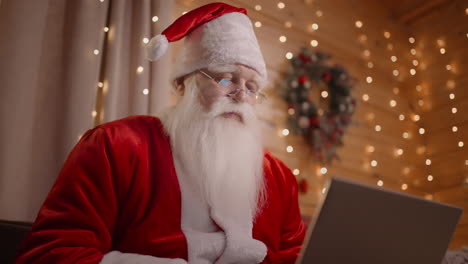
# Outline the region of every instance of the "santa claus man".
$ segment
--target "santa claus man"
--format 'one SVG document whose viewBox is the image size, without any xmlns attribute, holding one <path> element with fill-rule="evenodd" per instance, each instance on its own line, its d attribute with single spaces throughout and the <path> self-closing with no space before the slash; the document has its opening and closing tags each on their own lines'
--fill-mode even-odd
<svg viewBox="0 0 468 264">
<path fill-rule="evenodd" d="M 31 232 L 25 240 L 18 255 L 17 263 L 101 263 L 105 264 L 143 263 L 147 264 L 178 263 L 294 263 L 299 253 L 305 230 L 299 214 L 296 181 L 290 170 L 279 160 L 263 149 L 254 108 L 262 97 L 262 89 L 266 83 L 266 67 L 251 24 L 245 10 L 221 3 L 212 3 L 185 14 L 149 43 L 148 52 L 152 60 L 161 57 L 170 42 L 184 38 L 183 46 L 178 58 L 174 74 L 174 88 L 180 99 L 178 104 L 164 112 L 159 118 L 150 116 L 135 116 L 104 124 L 87 132 L 70 154 L 56 182 L 39 212 Z"/>
</svg>

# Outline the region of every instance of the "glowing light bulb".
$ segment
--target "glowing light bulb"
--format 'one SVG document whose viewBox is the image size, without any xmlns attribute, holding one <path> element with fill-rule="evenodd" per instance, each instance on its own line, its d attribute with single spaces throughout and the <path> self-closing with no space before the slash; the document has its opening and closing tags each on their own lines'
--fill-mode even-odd
<svg viewBox="0 0 468 264">
<path fill-rule="evenodd" d="M 287 52 L 285 56 L 288 60 L 293 58 L 293 54 L 291 52 Z"/>
<path fill-rule="evenodd" d="M 410 52 L 412 55 L 416 55 L 416 53 L 417 53 L 415 49 L 414 48 L 410 50 Z"/>
<path fill-rule="evenodd" d="M 418 66 L 419 63 L 418 60 L 417 61 L 416 59 L 412 61 L 412 63 L 414 66 Z"/>
<path fill-rule="evenodd" d="M 411 75 L 415 75 L 416 74 L 416 70 L 414 69 L 410 69 L 410 73 Z"/>
<path fill-rule="evenodd" d="M 399 120 L 401 121 L 405 120 L 405 116 L 402 114 L 399 115 Z"/>
<path fill-rule="evenodd" d="M 139 73 L 139 74 L 143 72 L 144 70 L 145 69 L 141 66 L 140 65 L 137 69 L 137 73 Z"/>
<path fill-rule="evenodd" d="M 293 152 L 293 147 L 291 146 L 287 146 L 286 151 L 289 153 Z"/>
<path fill-rule="evenodd" d="M 319 26 L 317 25 L 319 24 L 313 23 L 311 26 L 313 30 L 318 30 Z"/>
<path fill-rule="evenodd" d="M 360 28 L 364 25 L 363 24 L 362 22 L 358 20 L 358 21 L 355 22 L 355 26 L 358 28 Z"/>
<path fill-rule="evenodd" d="M 404 183 L 404 184 L 401 185 L 401 189 L 403 190 L 407 190 L 408 186 L 408 185 Z"/>
<path fill-rule="evenodd" d="M 144 89 L 142 90 L 144 91 L 142 91 L 144 95 L 148 95 L 149 94 L 149 90 L 146 88 Z"/>
<path fill-rule="evenodd" d="M 366 82 L 370 84 L 370 82 L 371 84 L 373 80 L 371 76 L 367 76 L 369 77 L 366 77 Z"/>
<path fill-rule="evenodd" d="M 285 4 L 282 2 L 278 2 L 277 7 L 280 9 L 284 9 L 285 8 Z"/>
<path fill-rule="evenodd" d="M 293 172 L 294 175 L 296 176 L 300 174 L 300 170 L 298 169 L 294 169 Z"/>
<path fill-rule="evenodd" d="M 260 28 L 262 25 L 263 24 L 259 21 L 257 21 L 254 23 L 255 27 Z"/>
<path fill-rule="evenodd" d="M 425 164 L 428 166 L 432 164 L 432 161 L 430 159 L 426 159 Z"/>
<path fill-rule="evenodd" d="M 427 177 L 427 181 L 431 182 L 432 180 L 433 182 L 433 176 L 432 175 L 428 175 Z"/>
<path fill-rule="evenodd" d="M 420 135 L 425 134 L 425 129 L 423 128 L 419 128 L 419 134 L 422 134 Z"/>
<path fill-rule="evenodd" d="M 393 72 L 392 72 L 394 76 L 398 76 L 399 75 L 399 71 L 397 70 L 393 70 Z"/>
<path fill-rule="evenodd" d="M 453 126 L 452 128 L 452 132 L 456 133 L 458 131 L 458 127 L 457 126 Z"/>
<path fill-rule="evenodd" d="M 451 93 L 450 92 L 449 97 L 451 100 L 455 99 L 455 94 L 454 93 Z"/>
<path fill-rule="evenodd" d="M 98 82 L 98 86 L 99 88 L 103 88 L 104 85 L 103 82 Z"/>
<path fill-rule="evenodd" d="M 97 111 L 95 110 L 93 110 L 91 114 L 93 118 L 97 116 Z"/>
<path fill-rule="evenodd" d="M 282 42 L 283 43 L 287 41 L 287 38 L 284 36 L 280 36 L 279 38 L 280 42 Z"/>
<path fill-rule="evenodd" d="M 367 152 L 372 153 L 375 151 L 375 147 L 371 145 L 367 145 L 369 146 L 366 146 L 366 150 Z"/>
<path fill-rule="evenodd" d="M 382 128 L 381 127 L 380 125 L 376 125 L 375 127 L 375 131 L 378 132 L 380 132 Z"/>
<path fill-rule="evenodd" d="M 411 135 L 407 132 L 404 132 L 402 135 L 402 136 L 404 139 L 408 139 L 410 136 Z"/>
<path fill-rule="evenodd" d="M 108 31 L 109 33 L 109 26 L 108 28 L 107 26 L 103 28 L 103 31 L 107 33 Z"/>
<path fill-rule="evenodd" d="M 391 36 L 390 32 L 386 31 L 384 33 L 384 37 L 387 39 L 389 39 Z"/>
<path fill-rule="evenodd" d="M 328 96 L 328 92 L 327 91 L 323 91 L 322 90 L 321 95 L 323 98 L 327 98 Z"/>
<path fill-rule="evenodd" d="M 446 49 L 444 48 L 440 48 L 440 50 L 439 50 L 441 54 L 445 54 L 446 53 Z"/>
<path fill-rule="evenodd" d="M 318 45 L 318 41 L 316 40 L 311 40 L 310 45 L 313 47 L 317 47 Z"/>
<path fill-rule="evenodd" d="M 459 141 L 458 143 L 458 147 L 460 147 L 460 148 L 464 146 L 464 142 L 463 141 Z"/>
<path fill-rule="evenodd" d="M 392 57 L 391 55 L 391 60 L 392 62 L 396 62 L 397 61 L 397 57 L 393 55 Z"/>
<path fill-rule="evenodd" d="M 376 167 L 378 164 L 379 163 L 375 160 L 372 160 L 370 164 L 371 164 L 372 167 Z"/>
<path fill-rule="evenodd" d="M 284 129 L 283 128 L 282 133 L 284 136 L 288 136 L 290 132 L 289 131 L 288 129 Z"/>
<path fill-rule="evenodd" d="M 398 103 L 394 100 L 390 100 L 389 105 L 390 103 L 390 107 L 392 107 L 392 108 L 396 106 L 397 104 Z"/>
<path fill-rule="evenodd" d="M 368 101 L 370 98 L 368 94 L 363 94 L 362 97 L 363 102 L 364 101 Z"/>
<path fill-rule="evenodd" d="M 100 51 L 97 49 L 96 49 L 92 52 L 96 55 L 99 55 Z"/>
<path fill-rule="evenodd" d="M 262 9 L 261 5 L 255 5 L 255 9 L 256 11 L 260 11 Z"/>
<path fill-rule="evenodd" d="M 148 42 L 149 44 L 149 39 L 145 37 L 145 38 L 142 39 L 143 43 L 147 44 Z"/>
<path fill-rule="evenodd" d="M 378 180 L 377 185 L 381 187 L 385 184 L 384 183 L 382 180 Z"/>
<path fill-rule="evenodd" d="M 320 170 L 321 175 L 322 174 L 326 174 L 328 170 L 327 169 L 326 167 L 322 167 Z"/>
<path fill-rule="evenodd" d="M 410 44 L 411 42 L 411 44 L 415 43 L 415 38 L 414 37 L 410 37 L 408 40 Z"/>
<path fill-rule="evenodd" d="M 152 19 L 153 22 L 157 22 L 159 20 L 158 16 L 153 16 Z"/>
<path fill-rule="evenodd" d="M 453 107 L 451 110 L 453 114 L 456 114 L 458 110 L 457 109 L 456 107 Z"/>
</svg>

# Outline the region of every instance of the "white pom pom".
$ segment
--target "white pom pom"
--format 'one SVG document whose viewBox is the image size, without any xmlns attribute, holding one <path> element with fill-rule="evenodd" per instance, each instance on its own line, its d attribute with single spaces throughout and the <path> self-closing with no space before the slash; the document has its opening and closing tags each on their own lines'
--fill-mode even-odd
<svg viewBox="0 0 468 264">
<path fill-rule="evenodd" d="M 147 58 L 151 61 L 155 61 L 162 57 L 168 48 L 169 44 L 168 39 L 163 35 L 159 34 L 151 39 L 149 43 L 147 44 L 145 48 L 146 50 L 146 54 Z"/>
</svg>

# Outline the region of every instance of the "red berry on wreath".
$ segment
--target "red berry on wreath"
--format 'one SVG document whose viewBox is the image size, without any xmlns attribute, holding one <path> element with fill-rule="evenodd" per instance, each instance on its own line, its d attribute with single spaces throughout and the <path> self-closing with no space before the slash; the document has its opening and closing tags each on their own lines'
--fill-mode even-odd
<svg viewBox="0 0 468 264">
<path fill-rule="evenodd" d="M 302 77 L 301 75 L 298 79 L 299 83 L 303 84 L 308 80 L 307 76 L 302 75 Z"/>
<path fill-rule="evenodd" d="M 331 80 L 332 76 L 330 72 L 326 72 L 322 75 L 322 79 L 326 82 L 329 82 Z"/>
</svg>

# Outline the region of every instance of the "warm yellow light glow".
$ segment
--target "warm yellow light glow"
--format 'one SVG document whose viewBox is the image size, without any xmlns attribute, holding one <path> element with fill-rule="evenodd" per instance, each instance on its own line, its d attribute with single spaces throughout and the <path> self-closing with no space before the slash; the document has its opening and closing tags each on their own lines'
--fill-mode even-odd
<svg viewBox="0 0 468 264">
<path fill-rule="evenodd" d="M 446 64 L 446 70 L 450 71 L 451 69 L 452 71 L 452 67 L 449 63 L 447 66 Z"/>
<path fill-rule="evenodd" d="M 404 184 L 401 185 L 401 189 L 403 190 L 407 190 L 408 186 L 408 185 L 404 183 Z"/>
<path fill-rule="evenodd" d="M 294 175 L 296 176 L 300 174 L 300 170 L 298 169 L 294 169 L 293 172 Z"/>
<path fill-rule="evenodd" d="M 390 103 L 390 107 L 395 107 L 397 104 L 398 103 L 394 100 L 390 100 L 389 105 Z"/>
<path fill-rule="evenodd" d="M 401 121 L 405 120 L 405 116 L 402 114 L 399 115 L 399 120 Z"/>
<path fill-rule="evenodd" d="M 153 22 L 157 22 L 159 20 L 158 16 L 153 16 L 152 19 Z"/>
<path fill-rule="evenodd" d="M 142 91 L 144 95 L 148 95 L 149 94 L 149 90 L 146 88 L 144 89 L 142 90 L 144 91 Z"/>
<path fill-rule="evenodd" d="M 426 159 L 425 164 L 428 166 L 432 164 L 432 161 L 430 159 Z"/>
<path fill-rule="evenodd" d="M 410 51 L 410 52 L 412 55 L 416 55 L 416 51 L 413 47 Z"/>
<path fill-rule="evenodd" d="M 287 52 L 285 56 L 287 59 L 292 59 L 293 58 L 293 54 L 291 52 Z"/>
<path fill-rule="evenodd" d="M 375 130 L 376 132 L 380 132 L 382 129 L 383 128 L 379 125 L 375 125 Z"/>
<path fill-rule="evenodd" d="M 446 53 L 446 49 L 444 48 L 440 48 L 440 50 L 439 50 L 441 54 L 445 54 Z"/>
<path fill-rule="evenodd" d="M 410 168 L 408 167 L 404 167 L 402 171 L 402 172 L 404 175 L 408 175 L 410 172 Z"/>
<path fill-rule="evenodd" d="M 420 120 L 420 116 L 418 114 L 414 114 L 416 115 L 413 115 L 413 121 L 417 122 L 418 121 Z"/>
<path fill-rule="evenodd" d="M 368 83 L 372 83 L 373 80 L 371 76 L 367 76 L 369 77 L 366 77 L 366 82 Z"/>
<path fill-rule="evenodd" d="M 450 92 L 449 97 L 451 100 L 455 99 L 455 94 L 454 93 L 451 93 Z"/>
<path fill-rule="evenodd" d="M 397 57 L 393 55 L 392 57 L 391 55 L 391 60 L 392 62 L 396 62 L 397 61 Z"/>
<path fill-rule="evenodd" d="M 263 24 L 259 21 L 257 21 L 254 23 L 255 27 L 260 28 L 262 25 Z"/>
<path fill-rule="evenodd" d="M 463 141 L 459 141 L 458 143 L 458 147 L 463 147 L 464 146 L 464 142 Z"/>
<path fill-rule="evenodd" d="M 375 160 L 372 160 L 370 164 L 371 164 L 372 167 L 376 167 L 378 164 L 379 163 Z"/>
<path fill-rule="evenodd" d="M 256 11 L 260 11 L 262 9 L 261 5 L 255 5 L 255 7 L 254 7 Z"/>
<path fill-rule="evenodd" d="M 393 72 L 392 72 L 394 76 L 398 76 L 399 75 L 399 71 L 397 70 L 393 70 Z"/>
<path fill-rule="evenodd" d="M 424 101 L 421 99 L 418 100 L 418 105 L 421 106 L 425 105 L 424 104 Z"/>
<path fill-rule="evenodd" d="M 99 55 L 100 51 L 97 49 L 96 49 L 92 52 L 96 55 Z"/>
<path fill-rule="evenodd" d="M 99 88 L 103 88 L 104 85 L 103 82 L 98 82 L 98 86 Z"/>
<path fill-rule="evenodd" d="M 410 44 L 411 42 L 411 44 L 415 43 L 415 38 L 414 37 L 410 37 L 408 40 Z"/>
<path fill-rule="evenodd" d="M 316 16 L 319 17 L 320 17 L 324 14 L 323 13 L 321 10 L 317 10 L 316 12 Z"/>
<path fill-rule="evenodd" d="M 458 127 L 456 126 L 452 126 L 452 132 L 456 133 L 458 131 Z"/>
<path fill-rule="evenodd" d="M 326 174 L 328 170 L 327 169 L 326 167 L 322 167 L 320 170 L 321 175 L 322 174 Z"/>
<path fill-rule="evenodd" d="M 285 4 L 282 2 L 278 2 L 277 6 L 280 10 L 281 9 L 285 8 Z"/>
<path fill-rule="evenodd" d="M 416 70 L 414 69 L 410 69 L 410 73 L 411 75 L 415 75 L 416 74 Z"/>
<path fill-rule="evenodd" d="M 141 66 L 140 65 L 137 69 L 137 73 L 142 73 L 144 70 L 145 69 Z"/>
<path fill-rule="evenodd" d="M 416 87 L 415 87 L 418 92 L 421 92 L 422 90 L 422 86 L 420 85 L 416 85 Z"/>
<path fill-rule="evenodd" d="M 288 110 L 288 114 L 290 115 L 294 115 L 295 114 L 295 110 L 293 108 L 289 108 Z"/>
<path fill-rule="evenodd" d="M 404 132 L 402 135 L 402 136 L 404 139 L 408 139 L 410 136 L 411 135 L 407 132 Z"/>
<path fill-rule="evenodd" d="M 393 89 L 393 93 L 396 95 L 399 94 L 399 88 L 398 87 L 394 87 Z"/>
<path fill-rule="evenodd" d="M 404 150 L 400 148 L 396 150 L 395 153 L 398 157 L 399 156 L 403 155 L 404 151 Z"/>
<path fill-rule="evenodd" d="M 422 134 L 420 135 L 425 134 L 425 129 L 423 128 L 419 128 L 419 134 Z"/>
<path fill-rule="evenodd" d="M 390 32 L 386 31 L 384 33 L 384 37 L 387 39 L 389 39 L 391 36 Z"/>
<path fill-rule="evenodd" d="M 293 147 L 291 146 L 287 146 L 286 151 L 289 153 L 293 152 Z"/>
<path fill-rule="evenodd" d="M 412 62 L 412 63 L 414 66 L 418 66 L 419 63 L 418 60 L 414 59 Z"/>
<path fill-rule="evenodd" d="M 323 98 L 327 98 L 328 96 L 328 92 L 327 91 L 323 91 L 322 90 L 321 95 Z"/>
<path fill-rule="evenodd" d="M 318 30 L 319 26 L 319 25 L 315 23 L 314 22 L 311 26 L 313 30 Z"/>
<path fill-rule="evenodd" d="M 108 28 L 107 26 L 103 28 L 103 31 L 107 33 L 109 30 L 109 26 Z"/>
<path fill-rule="evenodd" d="M 358 28 L 360 28 L 364 25 L 363 24 L 362 22 L 358 20 L 358 21 L 355 22 L 355 26 Z"/>
<path fill-rule="evenodd" d="M 311 40 L 310 45 L 314 47 L 317 47 L 318 45 L 318 41 L 316 40 Z"/>
<path fill-rule="evenodd" d="M 287 20 L 284 24 L 285 27 L 287 28 L 291 28 L 292 26 L 292 22 L 288 21 Z"/>
<path fill-rule="evenodd" d="M 289 130 L 288 129 L 284 129 L 283 128 L 282 133 L 284 136 L 288 136 L 289 134 Z"/>
<path fill-rule="evenodd" d="M 384 183 L 382 180 L 378 180 L 377 185 L 381 187 L 385 184 Z"/>
<path fill-rule="evenodd" d="M 287 41 L 287 38 L 284 36 L 280 36 L 279 38 L 280 42 L 282 42 L 283 43 Z"/>
<path fill-rule="evenodd" d="M 373 153 L 375 151 L 375 147 L 371 145 L 367 145 L 366 147 L 366 151 L 370 153 Z"/>
<path fill-rule="evenodd" d="M 367 64 L 368 68 L 373 68 L 373 66 L 374 66 L 372 62 L 368 62 Z"/>
<path fill-rule="evenodd" d="M 142 39 L 143 43 L 147 44 L 148 42 L 149 44 L 149 39 L 148 38 L 144 38 Z"/>
<path fill-rule="evenodd" d="M 97 111 L 95 110 L 93 110 L 91 114 L 93 118 L 97 116 Z"/>
<path fill-rule="evenodd" d="M 433 176 L 432 175 L 429 175 L 428 174 L 427 179 L 429 182 L 433 181 Z"/>
<path fill-rule="evenodd" d="M 453 114 L 456 114 L 458 110 L 457 109 L 456 107 L 453 107 L 451 110 Z"/>
</svg>

